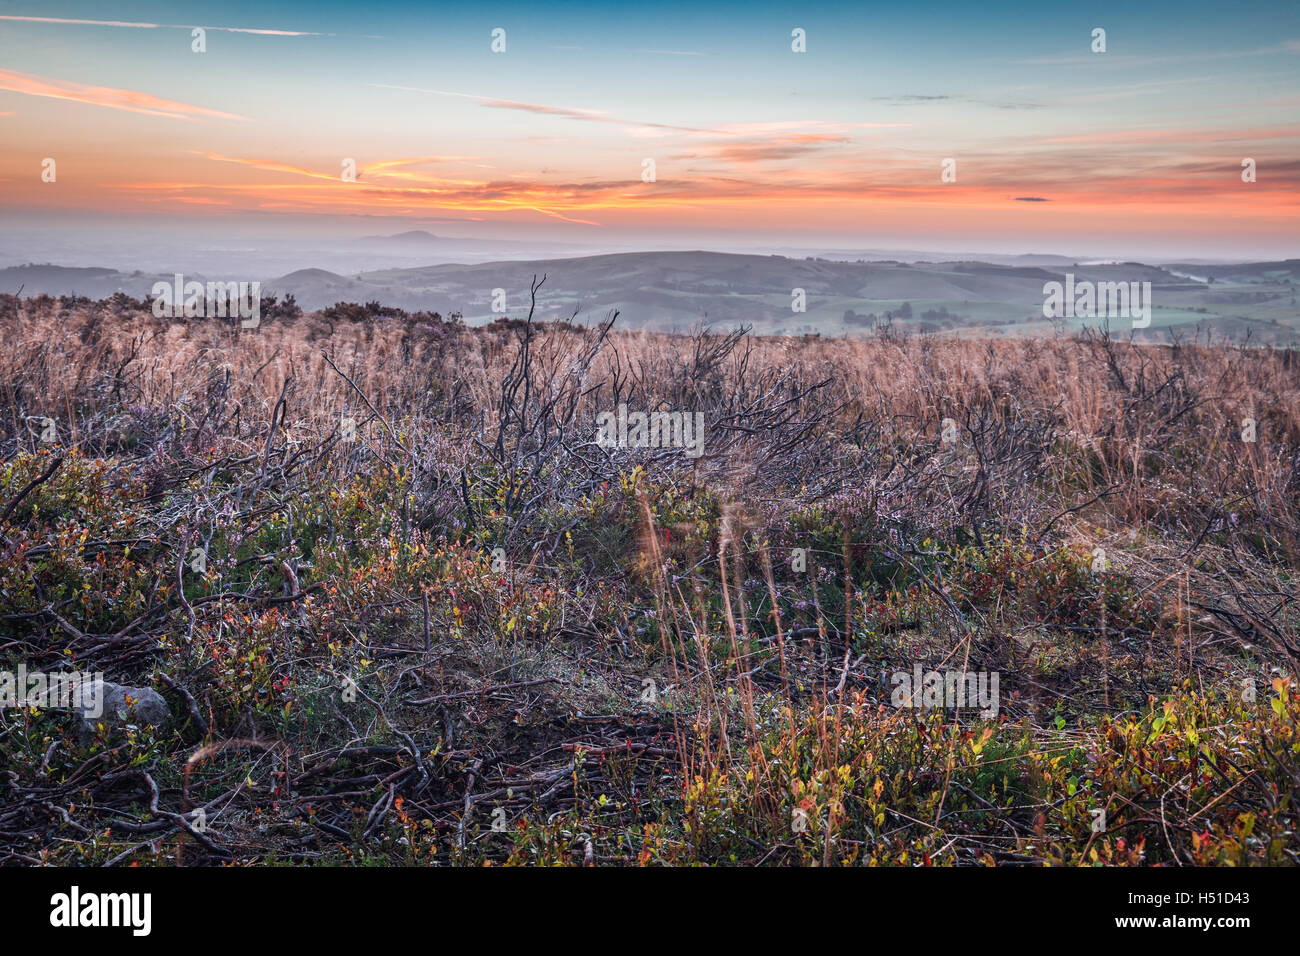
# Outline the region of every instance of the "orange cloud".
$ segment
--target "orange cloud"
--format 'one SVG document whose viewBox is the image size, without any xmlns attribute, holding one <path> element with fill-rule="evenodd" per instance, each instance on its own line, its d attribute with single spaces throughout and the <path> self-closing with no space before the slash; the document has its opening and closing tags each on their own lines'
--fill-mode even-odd
<svg viewBox="0 0 1300 956">
<path fill-rule="evenodd" d="M 265 171 L 286 173 L 306 177 L 334 181 L 340 180 L 340 176 L 320 173 L 301 167 L 272 160 L 250 159 L 230 157 L 219 154 L 204 152 L 197 153 L 213 161 L 236 164 Z"/>
<path fill-rule="evenodd" d="M 414 157 L 375 163 L 358 169 L 358 180 L 368 176 L 412 181 L 433 185 L 473 185 L 476 180 L 450 180 L 415 172 L 399 171 L 395 168 L 425 163 L 461 160 L 474 157 Z M 307 168 L 273 160 L 233 157 L 208 152 L 192 151 L 210 160 L 238 165 L 265 171 L 276 172 L 333 182 L 344 182 L 340 173 L 321 173 Z"/>
<path fill-rule="evenodd" d="M 1039 141 L 1048 144 L 1085 144 L 1116 143 L 1123 144 L 1177 142 L 1191 145 L 1209 142 L 1230 142 L 1272 139 L 1300 139 L 1300 126 L 1278 126 L 1241 129 L 1213 130 L 1183 128 L 1162 130 L 1134 129 L 1106 132 L 1096 132 L 1080 135 L 1047 137 Z"/>
<path fill-rule="evenodd" d="M 476 100 L 483 107 L 512 110 L 555 116 L 587 122 L 595 122 L 653 129 L 661 129 L 696 133 L 717 131 L 658 123 L 632 121 L 611 116 L 601 111 L 578 108 L 573 108 L 500 99 L 456 92 L 385 84 L 369 84 L 373 87 Z"/>
<path fill-rule="evenodd" d="M 0 89 L 30 95 L 67 100 L 120 110 L 189 121 L 202 118 L 241 120 L 245 117 L 156 97 L 139 91 L 92 86 L 74 82 L 43 77 L 0 68 Z"/>
<path fill-rule="evenodd" d="M 445 209 L 500 212 L 530 210 L 557 217 L 636 209 L 737 208 L 755 204 L 775 205 L 892 206 L 1003 209 L 1023 205 L 1016 197 L 1049 195 L 1053 207 L 1132 212 L 1139 207 L 1149 210 L 1185 207 L 1189 213 L 1227 207 L 1241 214 L 1255 210 L 1277 212 L 1298 205 L 1292 188 L 1298 171 L 1284 163 L 1269 167 L 1275 181 L 1250 189 L 1220 169 L 1167 171 L 1138 177 L 1126 170 L 1082 183 L 1028 172 L 1013 165 L 967 163 L 961 184 L 941 185 L 936 174 L 930 184 L 898 177 L 900 166 L 870 174 L 846 170 L 832 175 L 805 173 L 798 178 L 755 176 L 663 176 L 653 185 L 625 179 L 578 182 L 548 182 L 527 178 L 481 181 L 426 178 L 415 183 L 343 182 L 339 177 L 271 161 L 230 159 L 213 155 L 218 159 L 268 171 L 289 173 L 322 182 L 274 183 L 147 182 L 116 185 L 117 189 L 138 193 L 240 197 L 251 206 L 264 207 L 271 193 L 279 206 L 307 211 L 352 211 L 404 209 Z"/>
<path fill-rule="evenodd" d="M 732 163 L 745 163 L 764 162 L 791 159 L 821 149 L 830 144 L 841 144 L 851 142 L 851 137 L 824 134 L 803 133 L 793 134 L 756 141 L 738 143 L 732 142 L 709 148 L 706 154 Z"/>
</svg>

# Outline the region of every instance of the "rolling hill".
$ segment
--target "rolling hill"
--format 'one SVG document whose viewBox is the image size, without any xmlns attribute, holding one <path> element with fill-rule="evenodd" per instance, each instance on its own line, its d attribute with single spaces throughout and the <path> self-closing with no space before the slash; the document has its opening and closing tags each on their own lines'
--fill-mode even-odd
<svg viewBox="0 0 1300 956">
<path fill-rule="evenodd" d="M 1053 321 L 1042 317 L 1044 283 L 1073 274 L 1076 281 L 1152 282 L 1152 325 L 1142 334 L 1163 336 L 1169 328 L 1199 329 L 1235 339 L 1288 344 L 1300 340 L 1300 318 L 1295 297 L 1300 260 L 1236 264 L 1034 263 L 860 261 L 695 251 L 662 251 L 533 260 L 438 264 L 343 273 L 313 267 L 263 279 L 263 294 L 292 295 L 304 309 L 321 309 L 340 301 L 375 302 L 392 307 L 462 314 L 472 325 L 527 314 L 532 277 L 547 276 L 538 296 L 537 315 L 543 319 L 571 318 L 590 322 L 618 309 L 623 327 L 679 331 L 703 323 L 725 326 L 751 324 L 759 333 L 851 335 L 869 333 L 883 321 L 934 333 L 1051 334 L 1061 325 L 1080 327 L 1085 319 Z M 0 270 L 0 289 L 33 294 L 107 296 L 120 291 L 139 298 L 147 295 L 155 281 L 171 281 L 171 275 L 28 264 Z M 437 242 L 430 234 L 414 233 L 404 239 L 417 246 Z M 793 311 L 796 288 L 804 290 L 805 311 Z M 187 274 L 186 279 L 228 279 L 232 276 Z M 1110 324 L 1123 331 L 1129 323 L 1121 319 Z"/>
</svg>

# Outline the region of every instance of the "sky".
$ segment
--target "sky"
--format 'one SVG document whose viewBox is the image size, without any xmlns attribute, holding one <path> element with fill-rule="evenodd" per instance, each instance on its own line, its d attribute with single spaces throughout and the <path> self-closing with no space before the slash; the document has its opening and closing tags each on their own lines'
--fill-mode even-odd
<svg viewBox="0 0 1300 956">
<path fill-rule="evenodd" d="M 1134 257 L 1278 258 L 1300 256 L 1300 4 L 1294 3 L 783 3 L 90 3 L 22 0 L 0 3 L 0 226 L 11 238 L 27 229 L 69 235 L 162 228 L 202 235 L 353 236 L 427 229 L 440 235 L 699 248 L 782 246 L 928 249 Z M 1242 182 L 1245 159 L 1254 159 L 1255 182 Z M 1094 52 L 1096 29 L 1105 30 L 1105 52 Z"/>
</svg>

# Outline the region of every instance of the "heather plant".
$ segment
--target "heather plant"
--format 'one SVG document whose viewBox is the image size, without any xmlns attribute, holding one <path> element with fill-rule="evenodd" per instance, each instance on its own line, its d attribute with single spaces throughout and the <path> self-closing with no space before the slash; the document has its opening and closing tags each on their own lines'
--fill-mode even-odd
<svg viewBox="0 0 1300 956">
<path fill-rule="evenodd" d="M 1195 341 L 1146 346 L 1107 335 L 997 341 L 911 337 L 893 328 L 860 340 L 621 332 L 614 316 L 590 326 L 519 318 L 482 327 L 365 304 L 302 314 L 293 302 L 266 302 L 261 327 L 155 318 L 143 302 L 0 297 L 0 666 L 80 667 L 165 696 L 172 719 L 82 735 L 68 712 L 30 707 L 0 709 L 0 856 L 6 862 L 684 865 L 1278 864 L 1296 862 L 1298 465 L 1297 365 L 1289 353 Z M 704 453 L 669 445 L 599 442 L 598 416 L 620 407 L 700 415 Z M 891 678 L 914 672 L 998 675 L 996 710 L 955 702 L 899 707 Z"/>
</svg>

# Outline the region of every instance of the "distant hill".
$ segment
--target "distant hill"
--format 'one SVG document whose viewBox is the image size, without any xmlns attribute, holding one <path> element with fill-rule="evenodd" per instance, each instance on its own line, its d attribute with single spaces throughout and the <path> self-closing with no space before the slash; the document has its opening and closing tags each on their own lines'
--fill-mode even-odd
<svg viewBox="0 0 1300 956">
<path fill-rule="evenodd" d="M 1058 263 L 1051 257 L 1007 257 L 1000 263 L 963 260 L 929 262 L 867 261 L 693 251 L 624 253 L 521 261 L 508 260 L 412 266 L 345 273 L 310 267 L 263 279 L 263 294 L 293 294 L 302 308 L 320 309 L 339 301 L 370 302 L 407 309 L 462 313 L 472 323 L 488 322 L 502 315 L 493 309 L 495 290 L 503 290 L 506 316 L 526 316 L 532 276 L 548 276 L 538 298 L 538 317 L 594 320 L 618 309 L 622 327 L 683 330 L 704 322 L 724 326 L 747 324 L 764 333 L 868 334 L 884 322 L 935 333 L 1051 334 L 1060 326 L 1042 316 L 1044 283 L 1074 274 L 1076 281 L 1151 281 L 1154 310 L 1148 334 L 1164 335 L 1167 328 L 1203 329 L 1238 340 L 1248 334 L 1257 342 L 1295 342 L 1300 328 L 1296 299 L 1300 260 L 1235 264 Z M 105 296 L 120 291 L 142 298 L 157 280 L 171 281 L 171 275 L 28 264 L 0 270 L 0 291 Z M 375 239 L 382 243 L 417 247 L 442 241 L 431 233 L 419 230 Z M 796 290 L 802 290 L 807 311 L 792 311 Z M 1111 326 L 1126 331 L 1130 324 L 1122 319 Z M 1069 320 L 1066 328 L 1080 328 L 1084 320 Z M 201 280 L 233 277 L 186 275 Z"/>
<path fill-rule="evenodd" d="M 444 242 L 444 239 L 426 230 L 412 230 L 388 236 L 370 236 L 364 237 L 363 241 L 370 242 L 418 244 Z"/>
<path fill-rule="evenodd" d="M 441 265 L 369 271 L 346 277 L 295 274 L 266 282 L 266 288 L 291 293 L 306 307 L 328 306 L 345 286 L 354 301 L 375 301 L 412 310 L 461 311 L 469 322 L 492 321 L 494 289 L 505 290 L 506 315 L 525 316 L 532 276 L 548 276 L 538 296 L 539 317 L 597 319 L 617 308 L 625 327 L 685 329 L 704 321 L 724 326 L 747 324 L 767 333 L 864 334 L 884 321 L 932 332 L 978 331 L 995 334 L 1050 334 L 1058 327 L 1042 316 L 1044 283 L 1072 273 L 1077 281 L 1151 281 L 1154 309 L 1149 335 L 1170 327 L 1202 328 L 1239 339 L 1249 332 L 1257 342 L 1295 341 L 1300 321 L 1294 300 L 1300 260 L 1232 266 L 1157 266 L 1140 263 L 995 264 L 981 261 L 918 262 L 841 260 L 686 251 L 625 253 L 574 258 Z M 794 289 L 804 289 L 806 312 L 791 311 Z M 1068 327 L 1080 328 L 1084 320 L 1070 320 Z"/>
<path fill-rule="evenodd" d="M 153 278 L 146 279 L 140 274 L 122 273 L 112 269 L 92 267 L 68 267 L 45 264 L 33 264 L 0 270 L 0 292 L 15 294 L 21 287 L 23 296 L 44 294 L 57 295 L 82 295 L 92 298 L 103 298 L 122 291 L 137 295 L 133 290 L 143 287 L 147 290 L 152 287 Z"/>
</svg>

